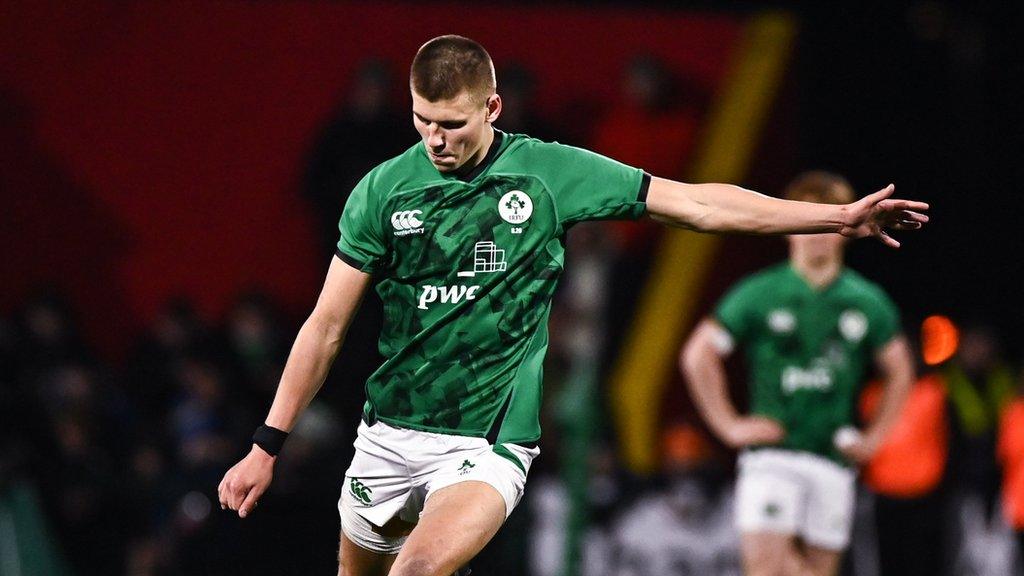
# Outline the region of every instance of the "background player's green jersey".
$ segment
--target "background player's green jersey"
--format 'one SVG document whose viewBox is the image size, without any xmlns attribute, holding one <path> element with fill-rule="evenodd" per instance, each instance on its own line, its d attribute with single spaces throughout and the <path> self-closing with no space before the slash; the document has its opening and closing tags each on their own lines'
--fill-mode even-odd
<svg viewBox="0 0 1024 576">
<path fill-rule="evenodd" d="M 531 444 L 539 438 L 542 362 L 548 344 L 547 323 L 551 299 L 563 267 L 565 232 L 570 225 L 585 220 L 640 217 L 644 212 L 650 177 L 643 172 L 585 150 L 495 131 L 495 139 L 484 160 L 470 172 L 459 176 L 440 173 L 429 160 L 421 143 L 375 168 L 357 184 L 341 215 L 338 254 L 343 261 L 380 279 L 377 290 L 384 303 L 384 324 L 378 347 L 387 361 L 367 380 L 365 417 L 420 430 L 489 438 L 496 446 L 503 442 Z"/>
<path fill-rule="evenodd" d="M 833 445 L 832 438 L 838 428 L 851 424 L 856 398 L 877 350 L 892 340 L 899 331 L 898 311 L 882 289 L 851 270 L 845 268 L 830 285 L 819 290 L 812 288 L 787 262 L 767 269 L 747 278 L 722 299 L 715 312 L 715 317 L 744 349 L 750 376 L 751 413 L 777 419 L 784 427 L 787 435 L 779 447 L 811 452 L 845 463 Z"/>
</svg>

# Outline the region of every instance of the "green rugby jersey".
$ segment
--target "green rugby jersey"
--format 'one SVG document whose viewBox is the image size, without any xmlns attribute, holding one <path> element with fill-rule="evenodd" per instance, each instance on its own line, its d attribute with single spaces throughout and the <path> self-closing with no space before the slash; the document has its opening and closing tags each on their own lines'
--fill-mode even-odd
<svg viewBox="0 0 1024 576">
<path fill-rule="evenodd" d="M 642 171 L 585 150 L 495 130 L 495 139 L 482 163 L 463 177 L 440 173 L 429 161 L 422 142 L 375 168 L 356 185 L 341 216 L 337 254 L 345 262 L 380 279 L 377 290 L 384 304 L 384 324 L 378 346 L 386 361 L 367 381 L 364 417 L 411 429 L 488 438 L 493 445 L 508 442 L 530 445 L 540 437 L 539 415 L 543 360 L 548 343 L 547 322 L 552 297 L 563 267 L 565 234 L 569 225 L 587 220 L 641 217 L 651 176 Z"/>
<path fill-rule="evenodd" d="M 846 464 L 831 439 L 838 428 L 852 423 L 856 399 L 876 352 L 899 333 L 898 311 L 882 289 L 847 268 L 828 286 L 820 290 L 813 289 L 787 262 L 750 276 L 728 293 L 717 306 L 715 317 L 744 349 L 750 376 L 751 413 L 777 419 L 786 428 L 786 437 L 778 447 L 815 453 Z"/>
</svg>

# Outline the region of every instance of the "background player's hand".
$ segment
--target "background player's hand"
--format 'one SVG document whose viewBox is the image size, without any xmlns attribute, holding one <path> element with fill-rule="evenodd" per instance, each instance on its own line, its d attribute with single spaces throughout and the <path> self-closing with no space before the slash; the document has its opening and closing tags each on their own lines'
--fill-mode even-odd
<svg viewBox="0 0 1024 576">
<path fill-rule="evenodd" d="M 724 440 L 731 447 L 737 449 L 749 446 L 775 444 L 782 441 L 785 436 L 785 430 L 779 422 L 773 419 L 761 416 L 747 416 L 738 418 L 725 429 Z"/>
<path fill-rule="evenodd" d="M 842 235 L 851 238 L 875 237 L 890 247 L 897 248 L 901 245 L 886 232 L 889 230 L 913 230 L 921 228 L 924 223 L 928 222 L 928 216 L 922 213 L 929 208 L 928 203 L 890 198 L 895 188 L 892 183 L 888 186 L 845 207 L 847 216 L 843 228 L 839 231 Z"/>
<path fill-rule="evenodd" d="M 837 431 L 837 435 L 834 439 L 834 443 L 843 456 L 851 462 L 858 465 L 863 465 L 873 458 L 880 446 L 880 442 L 871 435 L 858 433 L 850 434 L 847 440 L 841 440 Z"/>
<path fill-rule="evenodd" d="M 218 493 L 221 509 L 237 510 L 240 518 L 245 518 L 255 507 L 260 496 L 266 491 L 272 480 L 275 457 L 271 456 L 258 447 L 254 445 L 248 455 L 240 461 L 227 472 L 218 487 Z"/>
</svg>

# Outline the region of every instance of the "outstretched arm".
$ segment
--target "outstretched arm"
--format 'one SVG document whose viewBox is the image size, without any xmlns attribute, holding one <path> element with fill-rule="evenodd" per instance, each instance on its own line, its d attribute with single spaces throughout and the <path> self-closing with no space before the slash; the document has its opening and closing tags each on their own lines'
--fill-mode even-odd
<svg viewBox="0 0 1024 576">
<path fill-rule="evenodd" d="M 372 277 L 334 257 L 315 308 L 298 333 L 283 372 L 276 394 L 265 423 L 269 426 L 288 432 L 292 429 L 299 416 L 321 387 L 333 361 L 339 350 L 345 334 Z M 221 507 L 238 511 L 243 518 L 250 513 L 256 502 L 271 482 L 275 458 L 254 444 L 248 455 L 226 473 L 218 488 Z"/>
<path fill-rule="evenodd" d="M 713 432 L 730 447 L 737 448 L 751 445 L 777 443 L 783 439 L 785 432 L 779 423 L 771 419 L 758 416 L 740 416 L 728 396 L 726 376 L 723 358 L 732 348 L 730 338 L 724 328 L 716 321 L 709 318 L 701 321 L 684 347 L 680 357 L 680 367 L 695 405 Z"/>
<path fill-rule="evenodd" d="M 655 177 L 651 182 L 647 198 L 647 212 L 656 220 L 671 225 L 704 232 L 727 232 L 761 234 L 837 233 L 850 238 L 876 237 L 884 243 L 897 249 L 900 243 L 887 234 L 887 230 L 911 230 L 920 228 L 929 218 L 920 212 L 928 209 L 927 203 L 889 198 L 895 189 L 892 184 L 851 204 L 843 205 L 820 204 L 777 199 L 729 184 L 688 184 Z"/>
</svg>

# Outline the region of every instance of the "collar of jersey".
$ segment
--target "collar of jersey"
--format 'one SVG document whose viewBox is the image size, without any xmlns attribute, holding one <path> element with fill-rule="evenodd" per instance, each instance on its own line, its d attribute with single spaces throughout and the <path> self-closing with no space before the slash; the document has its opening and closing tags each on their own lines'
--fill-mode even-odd
<svg viewBox="0 0 1024 576">
<path fill-rule="evenodd" d="M 492 128 L 494 132 L 494 137 L 490 146 L 483 160 L 471 170 L 463 174 L 445 175 L 441 175 L 447 179 L 456 179 L 463 182 L 470 182 L 486 170 L 495 160 L 502 148 L 502 146 L 507 139 L 502 131 Z"/>
</svg>

